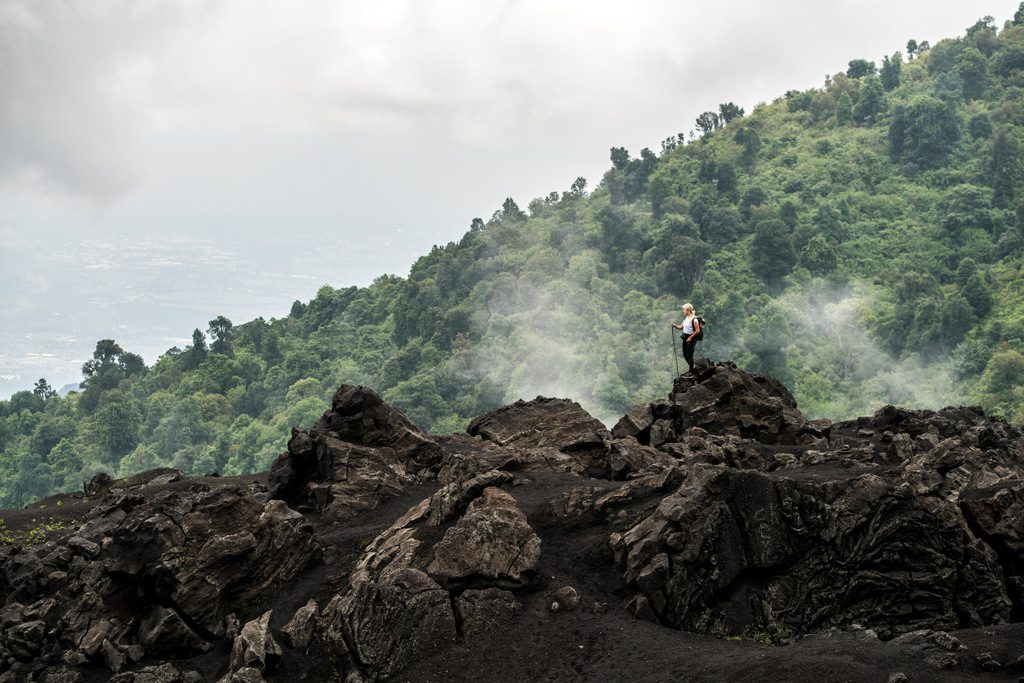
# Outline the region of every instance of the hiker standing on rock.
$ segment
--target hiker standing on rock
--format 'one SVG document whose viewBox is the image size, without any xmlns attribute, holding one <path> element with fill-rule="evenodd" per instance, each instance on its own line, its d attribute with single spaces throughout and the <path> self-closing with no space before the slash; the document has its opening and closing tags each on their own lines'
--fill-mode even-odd
<svg viewBox="0 0 1024 683">
<path fill-rule="evenodd" d="M 684 322 L 680 325 L 670 323 L 673 328 L 682 331 L 683 347 L 683 354 L 688 366 L 688 372 L 692 372 L 694 368 L 694 354 L 697 338 L 700 332 L 700 324 L 693 307 L 691 303 L 685 303 L 682 308 L 684 315 Z"/>
</svg>

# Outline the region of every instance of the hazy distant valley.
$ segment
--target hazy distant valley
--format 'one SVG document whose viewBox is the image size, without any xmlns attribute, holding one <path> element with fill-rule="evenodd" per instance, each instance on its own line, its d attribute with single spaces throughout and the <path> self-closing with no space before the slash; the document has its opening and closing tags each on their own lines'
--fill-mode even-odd
<svg viewBox="0 0 1024 683">
<path fill-rule="evenodd" d="M 5 398 L 45 377 L 55 389 L 81 380 L 81 365 L 90 358 L 97 340 L 110 337 L 151 363 L 169 348 L 189 343 L 192 328 L 206 329 L 208 321 L 220 314 L 237 321 L 285 316 L 295 299 L 308 300 L 324 282 L 366 285 L 382 273 L 370 271 L 366 252 L 372 250 L 318 236 L 297 234 L 285 237 L 226 240 L 144 237 L 132 242 L 99 237 L 56 244 L 42 243 L 28 235 L 3 240 L 12 247 L 0 252 L 0 291 L 4 292 L 0 315 L 0 396 Z M 372 249 L 387 248 L 396 260 L 410 263 L 430 246 L 408 238 L 398 241 L 395 236 L 382 235 Z M 305 248 L 316 241 L 318 249 Z"/>
</svg>

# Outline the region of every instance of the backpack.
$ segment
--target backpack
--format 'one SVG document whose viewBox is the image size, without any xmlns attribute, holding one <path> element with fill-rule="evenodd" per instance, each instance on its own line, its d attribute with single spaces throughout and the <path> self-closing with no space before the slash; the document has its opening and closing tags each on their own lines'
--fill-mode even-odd
<svg viewBox="0 0 1024 683">
<path fill-rule="evenodd" d="M 694 316 L 699 325 L 699 330 L 695 338 L 695 341 L 703 340 L 704 336 L 704 332 L 706 324 L 702 316 Z"/>
</svg>

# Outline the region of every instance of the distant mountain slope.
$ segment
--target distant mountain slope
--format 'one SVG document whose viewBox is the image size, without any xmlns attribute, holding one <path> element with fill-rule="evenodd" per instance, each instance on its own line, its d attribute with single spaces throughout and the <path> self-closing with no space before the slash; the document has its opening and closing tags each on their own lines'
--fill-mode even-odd
<svg viewBox="0 0 1024 683">
<path fill-rule="evenodd" d="M 416 262 L 407 278 L 384 275 L 367 288 L 322 288 L 312 301 L 295 303 L 287 317 L 235 325 L 219 317 L 185 349 L 171 349 L 150 368 L 108 339 L 98 345 L 79 394 L 57 399 L 43 385 L 0 403 L 0 502 L 15 506 L 58 488 L 75 487 L 99 468 L 123 475 L 157 465 L 234 474 L 262 470 L 282 448 L 291 425 L 308 423 L 320 413 L 331 390 L 342 383 L 371 385 L 423 427 L 435 432 L 462 431 L 469 418 L 519 397 L 572 396 L 605 421 L 656 395 L 675 372 L 668 323 L 691 300 L 709 323 L 698 354 L 732 360 L 785 381 L 808 416 L 840 419 L 869 413 L 886 402 L 921 407 L 976 403 L 1017 423 L 1024 419 L 1024 257 L 1024 176 L 1021 147 L 1024 130 L 1024 11 L 1001 27 L 982 19 L 961 37 L 883 57 L 878 63 L 857 59 L 818 88 L 791 92 L 746 114 L 731 102 L 697 118 L 697 132 L 666 139 L 660 152 L 611 149 L 612 166 L 591 192 L 583 179 L 520 208 L 511 198 L 486 221 L 477 218 L 459 242 L 436 247 Z"/>
</svg>

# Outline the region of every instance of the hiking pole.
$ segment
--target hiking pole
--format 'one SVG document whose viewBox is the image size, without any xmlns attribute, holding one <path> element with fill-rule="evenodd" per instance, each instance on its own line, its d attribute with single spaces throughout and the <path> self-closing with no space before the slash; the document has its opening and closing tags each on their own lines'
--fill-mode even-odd
<svg viewBox="0 0 1024 683">
<path fill-rule="evenodd" d="M 676 377 L 680 376 L 678 360 L 678 353 L 676 345 L 676 341 L 675 332 L 674 328 L 670 325 L 670 332 L 672 337 L 673 345 L 673 349 L 675 361 Z"/>
</svg>

